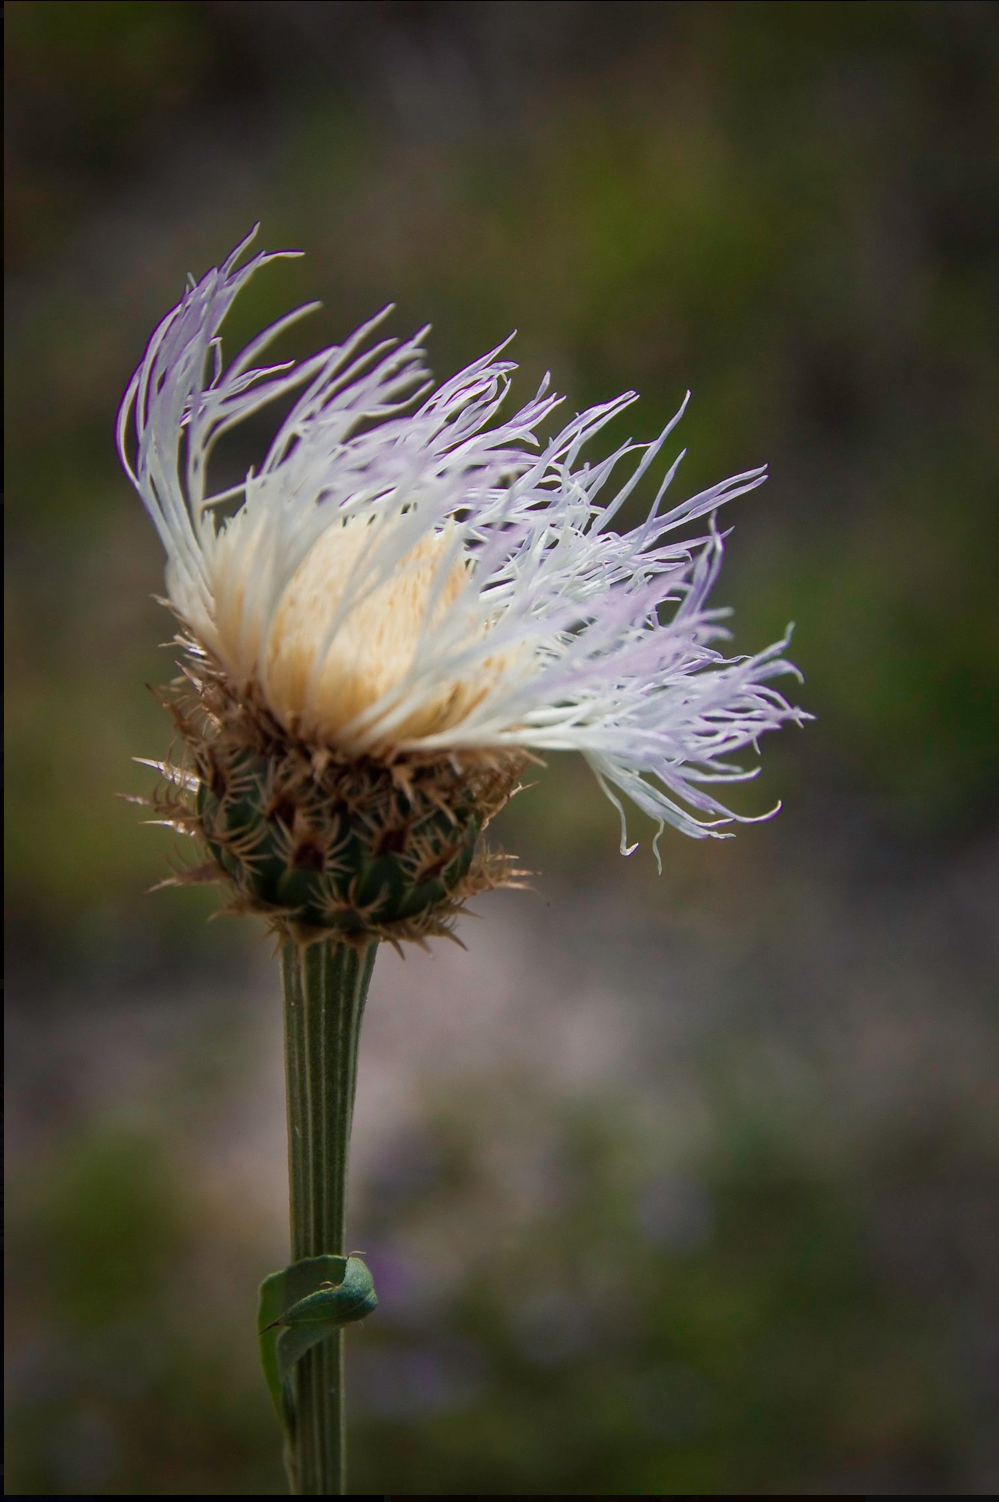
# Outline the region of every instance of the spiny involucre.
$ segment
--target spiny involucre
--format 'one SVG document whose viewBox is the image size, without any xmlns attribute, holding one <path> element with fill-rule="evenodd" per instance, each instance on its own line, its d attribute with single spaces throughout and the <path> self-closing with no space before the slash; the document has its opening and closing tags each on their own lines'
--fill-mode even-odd
<svg viewBox="0 0 999 1502">
<path fill-rule="evenodd" d="M 297 309 L 260 334 L 226 367 L 218 331 L 239 290 L 273 254 L 259 253 L 238 266 L 249 239 L 189 289 L 156 329 L 123 400 L 118 421 L 118 450 L 166 548 L 168 601 L 184 626 L 185 686 L 173 695 L 174 715 L 191 755 L 189 770 L 167 767 L 161 812 L 208 843 L 209 860 L 192 874 L 234 882 L 238 901 L 294 932 L 414 938 L 445 930 L 462 897 L 505 879 L 502 860 L 478 849 L 481 829 L 512 792 L 526 761 L 550 751 L 580 751 L 621 815 L 622 851 L 628 850 L 622 794 L 657 823 L 657 840 L 667 822 L 690 836 L 718 835 L 737 818 L 708 788 L 754 776 L 730 760 L 766 731 L 803 718 L 768 682 L 795 669 L 781 657 L 786 639 L 753 656 L 725 657 L 724 612 L 707 606 L 723 553 L 714 515 L 721 504 L 763 483 L 764 469 L 746 471 L 672 507 L 664 501 L 680 457 L 667 469 L 645 518 L 630 530 L 616 530 L 625 503 L 658 456 L 687 402 L 656 439 L 590 460 L 583 448 L 636 397 L 630 392 L 574 417 L 550 437 L 541 437 L 560 402 L 544 382 L 533 400 L 508 418 L 500 415 L 515 367 L 495 349 L 434 390 L 419 340 L 373 342 L 376 317 L 344 342 L 297 364 L 260 364 L 265 346 L 316 304 Z M 280 397 L 292 402 L 261 464 L 228 490 L 210 490 L 207 463 L 220 436 Z"/>
</svg>

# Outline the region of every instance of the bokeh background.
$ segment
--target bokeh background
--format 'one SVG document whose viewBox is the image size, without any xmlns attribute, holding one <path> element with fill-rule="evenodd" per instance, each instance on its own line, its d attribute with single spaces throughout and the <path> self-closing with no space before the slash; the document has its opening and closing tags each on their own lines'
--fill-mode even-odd
<svg viewBox="0 0 999 1502">
<path fill-rule="evenodd" d="M 432 320 L 432 361 L 443 376 L 517 328 L 524 394 L 549 364 L 571 410 L 636 386 L 635 436 L 652 436 L 692 386 L 680 490 L 769 459 L 770 484 L 739 502 L 717 602 L 735 605 L 736 645 L 759 649 L 792 621 L 812 726 L 771 737 L 744 812 L 784 797 L 784 813 L 725 842 L 666 837 L 660 878 L 647 843 L 622 861 L 615 815 L 582 765 L 556 757 L 497 832 L 539 874 L 534 892 L 494 893 L 460 932 L 468 947 L 380 957 L 364 1027 L 350 1240 L 368 1253 L 382 1301 L 376 1318 L 349 1332 L 354 1488 L 378 1493 L 988 1493 L 999 1485 L 995 1044 L 997 833 L 995 789 L 999 11 L 985 3 L 343 3 L 49 2 L 7 6 L 8 540 L 7 554 L 9 1083 L 9 1488 L 25 1494 L 281 1494 L 280 1441 L 256 1363 L 255 1282 L 287 1259 L 279 982 L 268 943 L 250 922 L 210 924 L 203 892 L 145 893 L 166 872 L 171 840 L 114 795 L 149 788 L 131 756 L 163 754 L 169 726 L 143 685 L 171 676 L 159 545 L 112 452 L 114 409 L 155 320 L 259 218 L 265 244 L 307 251 L 257 278 L 231 320 L 236 341 L 298 300 L 326 299 L 287 352 L 333 341 L 391 299 L 398 333 Z"/>
</svg>

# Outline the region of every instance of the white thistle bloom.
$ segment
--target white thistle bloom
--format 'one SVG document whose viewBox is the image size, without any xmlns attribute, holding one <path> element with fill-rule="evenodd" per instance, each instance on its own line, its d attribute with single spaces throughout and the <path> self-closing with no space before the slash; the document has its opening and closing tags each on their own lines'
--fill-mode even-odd
<svg viewBox="0 0 999 1502">
<path fill-rule="evenodd" d="M 636 399 L 630 392 L 571 418 L 551 437 L 541 436 L 559 403 L 544 380 L 535 398 L 510 417 L 500 415 L 515 366 L 494 349 L 434 390 L 419 340 L 371 342 L 380 315 L 343 342 L 297 364 L 260 364 L 265 346 L 316 304 L 291 312 L 256 338 L 226 367 L 218 331 L 239 290 L 273 254 L 259 253 L 238 267 L 246 242 L 195 284 L 156 329 L 119 410 L 118 442 L 122 460 L 166 547 L 168 601 L 236 697 L 253 698 L 292 739 L 342 758 L 381 760 L 580 751 L 622 817 L 622 851 L 627 851 L 622 795 L 657 822 L 695 836 L 718 835 L 736 815 L 708 788 L 753 777 L 731 760 L 768 730 L 802 717 L 769 683 L 794 669 L 781 656 L 786 640 L 748 658 L 723 654 L 725 613 L 707 604 L 723 555 L 714 515 L 723 503 L 763 483 L 764 468 L 748 470 L 674 506 L 665 501 L 681 456 L 668 467 L 645 519 L 628 531 L 616 531 L 624 504 L 659 455 L 687 402 L 651 443 L 625 443 L 603 459 L 583 457 L 602 428 Z M 298 392 L 262 463 L 232 489 L 211 491 L 208 462 L 219 437 L 267 404 Z"/>
</svg>

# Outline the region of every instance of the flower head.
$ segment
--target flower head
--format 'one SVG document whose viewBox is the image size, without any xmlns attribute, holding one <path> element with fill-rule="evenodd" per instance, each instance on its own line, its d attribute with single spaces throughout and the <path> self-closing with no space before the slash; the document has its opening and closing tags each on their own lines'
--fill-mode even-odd
<svg viewBox="0 0 999 1502">
<path fill-rule="evenodd" d="M 636 398 L 632 392 L 583 412 L 543 438 L 559 402 L 545 380 L 533 400 L 507 418 L 500 414 L 515 367 L 495 349 L 435 389 L 423 364 L 422 334 L 402 343 L 372 337 L 382 314 L 343 342 L 297 364 L 261 364 L 264 347 L 315 304 L 289 313 L 224 365 L 218 331 L 239 289 L 273 254 L 258 253 L 240 266 L 245 240 L 220 267 L 208 272 L 158 326 L 126 393 L 118 419 L 119 453 L 166 547 L 168 601 L 184 625 L 189 689 L 174 711 L 194 758 L 191 772 L 167 774 L 198 795 L 192 819 L 249 905 L 296 917 L 299 924 L 389 933 L 438 927 L 447 903 L 499 879 L 495 864 L 473 852 L 480 829 L 510 793 L 526 759 L 556 750 L 581 751 L 622 818 L 622 850 L 627 850 L 623 796 L 657 822 L 696 836 L 720 834 L 736 815 L 708 788 L 753 776 L 730 760 L 767 730 L 801 717 L 768 682 L 789 670 L 781 642 L 752 657 L 725 657 L 723 612 L 707 605 L 723 552 L 714 514 L 723 503 L 762 483 L 766 471 L 753 468 L 672 507 L 665 499 L 680 458 L 669 467 L 642 522 L 616 531 L 624 504 L 657 458 L 687 402 L 653 442 L 624 444 L 602 459 L 582 457 L 592 439 Z M 207 474 L 214 445 L 229 429 L 281 397 L 289 407 L 261 464 L 234 487 L 212 492 Z M 381 901 L 399 842 L 413 858 L 403 900 Z"/>
</svg>

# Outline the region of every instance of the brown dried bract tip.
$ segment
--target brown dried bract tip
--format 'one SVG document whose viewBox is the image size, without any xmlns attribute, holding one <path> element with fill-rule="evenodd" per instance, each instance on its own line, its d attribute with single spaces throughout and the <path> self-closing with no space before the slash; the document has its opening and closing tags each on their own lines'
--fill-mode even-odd
<svg viewBox="0 0 999 1502">
<path fill-rule="evenodd" d="M 434 936 L 454 938 L 453 926 L 469 898 L 496 887 L 521 885 L 525 875 L 510 857 L 485 847 L 481 838 L 489 822 L 519 789 L 519 778 L 530 758 L 519 753 L 465 751 L 439 755 L 398 753 L 391 759 L 341 756 L 334 748 L 295 738 L 277 723 L 253 688 L 237 695 L 199 643 L 184 639 L 183 676 L 157 694 L 174 719 L 181 744 L 165 763 L 153 763 L 164 779 L 150 803 L 159 822 L 197 838 L 203 859 L 160 885 L 223 882 L 231 893 L 222 911 L 259 913 L 281 937 L 305 945 L 331 937 L 363 947 L 373 940 L 424 943 Z"/>
</svg>

